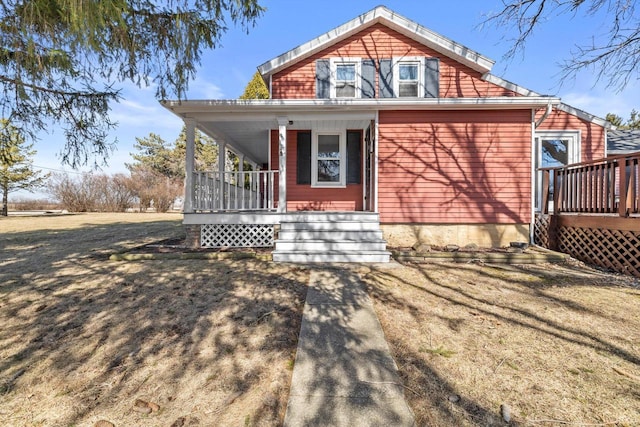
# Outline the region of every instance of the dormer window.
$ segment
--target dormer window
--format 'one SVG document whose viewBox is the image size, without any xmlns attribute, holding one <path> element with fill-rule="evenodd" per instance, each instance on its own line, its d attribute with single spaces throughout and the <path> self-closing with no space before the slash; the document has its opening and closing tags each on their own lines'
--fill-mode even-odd
<svg viewBox="0 0 640 427">
<path fill-rule="evenodd" d="M 360 98 L 361 63 L 359 58 L 336 58 L 331 60 L 331 98 Z"/>
</svg>

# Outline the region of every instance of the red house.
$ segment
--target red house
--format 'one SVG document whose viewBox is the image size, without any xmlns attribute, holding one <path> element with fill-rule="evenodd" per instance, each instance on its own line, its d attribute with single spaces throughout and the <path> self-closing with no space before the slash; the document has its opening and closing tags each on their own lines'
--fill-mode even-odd
<svg viewBox="0 0 640 427">
<path fill-rule="evenodd" d="M 271 100 L 201 100 L 164 102 L 164 106 L 182 118 L 187 126 L 188 145 L 184 222 L 193 240 L 204 246 L 275 246 L 274 261 L 387 261 L 386 245 L 407 247 L 419 242 L 435 245 L 476 243 L 481 246 L 504 246 L 513 241 L 530 242 L 538 197 L 538 167 L 605 157 L 607 121 L 561 103 L 560 98 L 541 95 L 490 74 L 493 61 L 392 11 L 382 5 L 257 67 L 270 90 Z M 193 142 L 195 127 L 216 139 L 222 148 L 235 152 L 242 159 L 239 171 L 194 171 Z M 244 171 L 245 161 L 253 167 Z"/>
</svg>

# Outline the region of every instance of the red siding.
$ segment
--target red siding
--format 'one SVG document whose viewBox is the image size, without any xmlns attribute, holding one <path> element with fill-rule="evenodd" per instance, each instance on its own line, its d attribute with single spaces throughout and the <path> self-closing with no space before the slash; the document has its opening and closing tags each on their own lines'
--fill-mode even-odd
<svg viewBox="0 0 640 427">
<path fill-rule="evenodd" d="M 531 110 L 513 110 L 509 111 L 431 111 L 379 112 L 379 209 L 382 223 L 502 223 L 513 224 L 530 222 L 531 166 Z"/>
<path fill-rule="evenodd" d="M 363 184 L 350 184 L 343 188 L 313 188 L 309 185 L 298 185 L 296 181 L 297 163 L 297 130 L 287 130 L 287 210 L 292 211 L 302 210 L 339 211 L 359 211 L 363 209 Z M 278 153 L 278 130 L 271 130 L 271 168 L 277 171 L 279 162 Z M 276 188 L 276 201 L 278 197 Z"/>
<path fill-rule="evenodd" d="M 272 95 L 273 99 L 315 98 L 315 61 L 320 58 L 343 57 L 350 57 L 369 58 L 377 60 L 397 56 L 424 56 L 440 58 L 440 97 L 478 97 L 501 96 L 518 96 L 513 92 L 482 80 L 480 73 L 436 52 L 406 36 L 381 24 L 375 24 L 328 48 L 272 76 Z"/>
<path fill-rule="evenodd" d="M 583 120 L 578 117 L 559 110 L 554 110 L 543 122 L 538 128 L 538 130 L 563 130 L 570 131 L 577 130 L 581 131 L 581 157 L 580 161 L 587 161 L 599 159 L 605 157 L 605 129 L 599 125 Z M 543 115 L 544 111 L 537 111 L 536 121 Z"/>
</svg>

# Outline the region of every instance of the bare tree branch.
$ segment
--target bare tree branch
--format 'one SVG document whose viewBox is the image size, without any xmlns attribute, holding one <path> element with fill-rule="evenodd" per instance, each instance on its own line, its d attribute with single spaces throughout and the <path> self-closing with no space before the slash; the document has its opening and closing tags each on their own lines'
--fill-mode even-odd
<svg viewBox="0 0 640 427">
<path fill-rule="evenodd" d="M 580 19 L 580 13 L 585 17 L 598 18 L 602 20 L 602 27 L 594 27 L 594 32 L 588 43 L 576 45 L 567 58 L 561 65 L 560 79 L 562 83 L 575 78 L 578 73 L 587 70 L 593 72 L 595 83 L 602 80 L 610 87 L 619 91 L 623 89 L 632 81 L 638 79 L 640 68 L 640 18 L 637 14 L 635 0 L 503 0 L 503 8 L 498 12 L 488 15 L 483 24 L 492 26 L 506 32 L 515 30 L 515 36 L 509 40 L 511 46 L 504 57 L 508 59 L 525 50 L 526 43 L 536 30 L 540 30 L 545 23 L 562 15 L 572 14 L 574 19 Z M 605 28 L 605 33 L 599 33 L 599 28 Z"/>
</svg>

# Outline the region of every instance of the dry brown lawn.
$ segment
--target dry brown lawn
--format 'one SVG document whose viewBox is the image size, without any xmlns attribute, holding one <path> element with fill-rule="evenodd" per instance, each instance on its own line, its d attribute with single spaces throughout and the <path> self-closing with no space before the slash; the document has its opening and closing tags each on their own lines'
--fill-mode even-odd
<svg viewBox="0 0 640 427">
<path fill-rule="evenodd" d="M 183 234 L 179 214 L 88 214 L 68 216 L 0 219 L 0 421 L 9 426 L 93 426 L 102 419 L 119 426 L 207 426 L 280 425 L 284 415 L 308 276 L 308 269 L 252 260 L 163 260 L 131 262 L 108 261 L 108 254 Z M 531 426 L 640 426 L 640 290 L 638 280 L 599 272 L 578 264 L 558 266 L 422 265 L 405 264 L 390 268 L 365 267 L 361 269 L 405 384 L 407 397 L 420 426 L 503 426 L 501 406 L 508 408 L 512 425 Z"/>
<path fill-rule="evenodd" d="M 0 219 L 0 419 L 5 426 L 91 426 L 103 419 L 117 426 L 260 425 L 279 425 L 284 414 L 308 276 L 307 270 L 251 260 L 173 260 L 130 262 L 109 262 L 108 254 L 158 240 L 181 236 L 180 214 L 104 214 Z"/>
<path fill-rule="evenodd" d="M 373 269 L 364 274 L 379 317 L 406 387 L 406 395 L 420 426 L 479 426 L 504 425 L 500 408 L 505 404 L 513 425 L 532 426 L 640 426 L 640 290 L 638 280 L 599 272 L 580 265 L 544 265 L 521 267 L 482 266 L 470 264 L 442 265 L 406 265 L 398 268 Z"/>
</svg>

